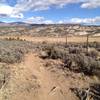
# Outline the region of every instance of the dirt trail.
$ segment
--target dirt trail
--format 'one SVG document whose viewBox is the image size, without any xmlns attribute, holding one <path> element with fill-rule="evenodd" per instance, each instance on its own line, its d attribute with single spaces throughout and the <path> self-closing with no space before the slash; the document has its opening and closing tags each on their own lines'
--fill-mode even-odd
<svg viewBox="0 0 100 100">
<path fill-rule="evenodd" d="M 42 59 L 39 58 L 37 54 L 32 53 L 25 55 L 25 60 L 21 63 L 19 64 L 11 65 L 12 69 L 11 67 L 12 70 L 10 79 L 7 85 L 6 84 L 6 88 L 2 88 L 2 94 L 3 94 L 0 99 L 1 100 L 76 100 L 74 96 L 74 95 L 71 94 L 70 91 L 66 90 L 66 84 L 63 84 L 64 78 L 63 78 L 59 81 L 50 71 L 46 70 L 47 69 L 43 66 L 43 62 Z"/>
<path fill-rule="evenodd" d="M 70 88 L 74 86 L 75 87 L 83 86 L 81 87 L 88 85 L 88 84 L 91 80 L 86 78 L 82 79 L 80 74 L 76 76 L 76 74 L 71 72 L 68 72 L 66 78 L 63 74 L 63 71 L 59 70 L 58 70 L 54 67 L 55 68 L 49 67 L 49 68 L 44 66 L 44 64 L 47 62 L 38 57 L 40 56 L 36 53 L 30 53 L 26 55 L 24 61 L 19 64 L 10 65 L 11 69 L 11 73 L 10 78 L 8 82 L 1 90 L 3 92 L 0 92 L 0 100 L 78 100 L 74 93 L 71 92 Z M 55 72 L 51 72 L 51 70 L 55 70 Z"/>
</svg>

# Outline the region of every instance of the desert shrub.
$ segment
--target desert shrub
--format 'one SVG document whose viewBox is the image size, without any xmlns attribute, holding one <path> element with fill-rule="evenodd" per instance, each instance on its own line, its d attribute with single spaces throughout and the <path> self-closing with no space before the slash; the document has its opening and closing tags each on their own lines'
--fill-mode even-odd
<svg viewBox="0 0 100 100">
<path fill-rule="evenodd" d="M 96 48 L 100 47 L 100 43 L 95 41 L 90 43 L 89 42 L 89 47 Z"/>
<path fill-rule="evenodd" d="M 23 55 L 23 51 L 15 50 L 11 50 L 13 51 L 7 51 L 0 55 L 0 62 L 8 63 L 12 63 L 19 62 L 22 60 Z"/>
<path fill-rule="evenodd" d="M 100 84 L 98 83 L 93 84 L 95 83 L 91 84 L 89 87 L 85 88 L 80 88 L 82 89 L 78 88 L 70 88 L 72 92 L 74 92 L 77 97 L 80 99 L 78 100 L 100 100 Z"/>
<path fill-rule="evenodd" d="M 8 81 L 9 81 L 9 80 L 10 76 L 9 78 L 10 74 L 10 67 L 4 64 L 0 64 L 0 90 L 4 84 Z"/>
<path fill-rule="evenodd" d="M 18 38 L 17 36 L 17 40 L 20 40 L 19 36 Z"/>
<path fill-rule="evenodd" d="M 99 75 L 100 69 L 100 61 L 97 59 L 95 58 L 98 57 L 98 51 L 97 51 L 94 49 L 95 50 L 88 53 L 90 54 L 86 55 L 86 49 L 81 47 L 83 46 L 79 45 L 81 44 L 75 46 L 74 48 L 74 44 L 68 45 L 68 47 L 65 47 L 65 45 L 59 44 L 53 45 L 55 44 L 49 45 L 51 44 L 45 44 L 45 46 L 42 46 L 42 50 L 41 57 L 44 58 L 57 59 L 61 59 L 62 62 L 63 60 L 64 68 L 68 68 L 73 71 L 83 73 L 87 75 L 97 75 L 97 73 L 99 77 L 100 73 Z M 77 47 L 78 46 L 80 47 Z"/>
<path fill-rule="evenodd" d="M 43 49 L 42 50 L 46 53 L 44 54 L 48 57 L 46 58 L 57 59 L 64 59 L 66 55 L 68 52 L 66 49 L 63 49 L 56 46 L 50 45 L 43 47 Z M 42 55 L 41 57 L 43 57 Z"/>
<path fill-rule="evenodd" d="M 13 40 L 17 40 L 15 38 L 9 37 L 10 38 L 5 38 L 10 41 Z"/>
<path fill-rule="evenodd" d="M 95 49 L 100 52 L 100 47 L 98 48 Z"/>
<path fill-rule="evenodd" d="M 81 53 L 82 49 L 81 51 L 81 48 L 77 47 L 69 47 L 69 53 L 77 54 Z"/>
<path fill-rule="evenodd" d="M 84 73 L 90 75 L 94 74 L 95 69 L 99 69 L 100 72 L 99 66 L 100 68 L 100 63 L 99 65 L 98 61 L 96 61 L 91 57 L 86 56 L 82 55 L 78 55 L 77 58 L 78 59 L 75 59 L 79 67 L 79 70 Z"/>
<path fill-rule="evenodd" d="M 6 63 L 10 63 L 21 62 L 23 57 L 25 53 L 27 53 L 31 50 L 33 50 L 31 49 L 35 47 L 34 46 L 31 42 L 23 41 L 11 40 L 13 41 L 5 40 L 1 40 L 0 43 L 0 48 L 1 46 L 0 51 L 0 62 Z"/>
<path fill-rule="evenodd" d="M 98 83 L 92 83 L 94 84 L 89 84 L 91 85 L 86 88 L 70 88 L 73 93 L 75 93 L 75 94 L 79 99 L 80 100 L 100 100 L 100 84 Z"/>
<path fill-rule="evenodd" d="M 100 62 L 98 61 L 97 61 L 91 57 L 86 56 L 83 54 L 78 54 L 70 55 L 70 53 L 64 61 L 64 67 L 69 68 L 71 70 L 78 72 L 82 72 L 87 75 L 93 75 L 98 73 L 99 71 L 100 73 Z"/>
<path fill-rule="evenodd" d="M 94 50 L 90 50 L 88 53 L 88 56 L 95 58 L 97 58 L 99 54 L 97 50 L 96 49 L 92 49 Z"/>
</svg>

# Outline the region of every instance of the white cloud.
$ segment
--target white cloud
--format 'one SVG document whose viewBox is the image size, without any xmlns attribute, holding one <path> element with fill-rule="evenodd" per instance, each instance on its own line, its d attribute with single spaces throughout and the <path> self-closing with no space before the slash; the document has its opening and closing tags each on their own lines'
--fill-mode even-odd
<svg viewBox="0 0 100 100">
<path fill-rule="evenodd" d="M 60 24 L 63 24 L 64 22 L 65 21 L 61 20 L 57 22 Z"/>
<path fill-rule="evenodd" d="M 24 18 L 24 15 L 21 13 L 17 14 L 11 14 L 10 17 L 20 19 Z"/>
<path fill-rule="evenodd" d="M 69 18 L 61 20 L 60 20 L 56 23 L 61 24 L 69 24 L 67 23 L 76 24 L 95 24 L 100 23 L 100 16 L 92 18 L 73 18 L 69 19 Z"/>
<path fill-rule="evenodd" d="M 51 20 L 44 20 L 44 24 L 53 24 L 55 23 Z"/>
<path fill-rule="evenodd" d="M 72 23 L 78 23 L 91 24 L 100 23 L 100 17 L 97 17 L 93 18 L 73 18 L 69 21 Z"/>
<path fill-rule="evenodd" d="M 25 22 L 31 24 L 52 24 L 55 23 L 51 20 L 47 20 L 43 17 L 31 17 L 27 19 L 23 22 Z"/>
<path fill-rule="evenodd" d="M 31 23 L 29 24 L 35 23 L 39 24 L 44 21 L 44 17 L 31 17 L 25 20 L 26 23 Z"/>
<path fill-rule="evenodd" d="M 5 17 L 18 18 L 23 18 L 24 17 L 22 13 L 16 13 L 16 14 L 13 12 L 14 8 L 8 5 L 0 4 L 0 17 Z"/>
<path fill-rule="evenodd" d="M 100 7 L 100 0 L 85 0 L 85 2 L 80 6 L 83 8 L 95 8 Z"/>
<path fill-rule="evenodd" d="M 7 5 L 0 5 L 0 14 L 5 14 L 10 15 L 12 13 L 13 9 L 14 8 Z"/>
</svg>

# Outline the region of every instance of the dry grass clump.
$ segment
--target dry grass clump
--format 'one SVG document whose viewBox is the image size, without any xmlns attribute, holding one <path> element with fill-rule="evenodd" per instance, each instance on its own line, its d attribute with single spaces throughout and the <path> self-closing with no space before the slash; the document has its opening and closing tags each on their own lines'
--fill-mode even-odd
<svg viewBox="0 0 100 100">
<path fill-rule="evenodd" d="M 6 63 L 10 63 L 21 62 L 22 59 L 25 53 L 28 53 L 33 47 L 33 46 L 31 42 L 23 41 L 11 40 L 13 41 L 5 40 L 0 40 L 0 62 Z"/>
<path fill-rule="evenodd" d="M 9 66 L 8 66 L 4 64 L 0 64 L 0 88 L 1 90 L 2 86 L 6 84 L 9 79 L 10 74 L 10 70 Z"/>
</svg>

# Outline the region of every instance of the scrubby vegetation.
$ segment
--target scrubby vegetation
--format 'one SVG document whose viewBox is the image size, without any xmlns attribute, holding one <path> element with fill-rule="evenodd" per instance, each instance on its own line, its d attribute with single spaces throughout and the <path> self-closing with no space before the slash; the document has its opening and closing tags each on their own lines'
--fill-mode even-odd
<svg viewBox="0 0 100 100">
<path fill-rule="evenodd" d="M 90 84 L 90 86 L 86 88 L 81 89 L 77 88 L 71 88 L 71 91 L 74 92 L 79 99 L 80 100 L 100 100 L 100 84 L 98 83 L 94 83 L 96 84 Z"/>
<path fill-rule="evenodd" d="M 100 51 L 97 49 L 100 48 L 100 43 L 95 42 L 93 43 L 89 43 L 89 48 L 87 53 L 87 47 L 85 43 L 81 44 L 73 43 L 69 43 L 67 46 L 63 44 L 48 44 L 46 43 L 42 44 L 42 50 L 40 54 L 40 57 L 47 60 L 47 59 L 49 60 L 46 64 L 46 66 L 48 70 L 48 66 L 53 66 L 52 71 L 55 73 L 55 70 L 53 68 L 56 67 L 59 69 L 61 69 L 65 74 L 66 80 L 68 76 L 68 71 L 69 71 L 75 75 L 79 74 L 81 78 L 81 74 L 82 76 L 83 77 L 89 77 L 90 80 L 92 78 L 94 80 L 92 84 L 90 81 L 89 85 L 84 88 L 77 87 L 77 86 L 73 88 L 70 88 L 71 92 L 72 92 L 77 96 L 79 100 L 100 100 Z M 58 62 L 56 65 L 55 62 L 49 62 L 53 60 L 58 60 Z M 98 79 L 98 83 L 96 83 L 95 79 L 92 77 L 96 77 Z M 57 65 L 59 64 L 59 59 L 62 62 L 61 65 Z M 76 75 L 73 80 L 77 77 Z M 71 73 L 70 76 L 71 78 Z M 88 81 L 87 79 L 86 82 Z M 86 83 L 81 83 L 84 84 Z M 86 78 L 82 78 L 84 79 Z"/>
<path fill-rule="evenodd" d="M 74 25 L 29 25 L 31 26 L 6 27 L 5 26 L 0 28 L 0 100 L 7 100 L 16 99 L 17 96 L 20 96 L 17 99 L 21 100 L 25 99 L 31 99 L 35 97 L 43 97 L 40 95 L 47 95 L 41 99 L 51 96 L 56 96 L 51 94 L 57 94 L 56 97 L 61 98 L 57 95 L 61 95 L 61 97 L 65 98 L 69 95 L 69 100 L 70 100 L 70 97 L 74 97 L 76 95 L 79 99 L 80 100 L 86 100 L 90 99 L 95 100 L 100 100 L 100 42 L 95 42 L 100 40 L 99 39 L 99 33 L 97 37 L 94 32 L 100 28 L 100 27 L 96 26 L 92 26 Z M 90 35 L 95 35 L 93 36 L 89 36 L 88 42 L 86 43 L 87 36 L 85 32 L 90 31 L 91 31 Z M 25 56 L 24 62 L 23 59 L 25 54 L 29 53 L 28 54 L 30 55 Z M 38 53 L 39 53 L 39 55 L 42 59 L 42 60 L 38 57 Z M 35 54 L 32 54 L 32 51 L 35 51 Z M 39 42 L 35 39 L 40 39 Z M 28 41 L 32 41 L 33 42 L 28 42 Z M 74 35 L 75 37 L 75 41 L 74 39 Z M 74 40 L 73 42 L 72 39 Z M 20 62 L 23 61 L 22 63 Z M 40 92 L 42 91 L 43 93 Z"/>
<path fill-rule="evenodd" d="M 61 59 L 63 63 L 63 67 L 66 68 L 67 68 L 75 72 L 76 72 L 80 73 L 79 72 L 83 73 L 87 75 L 96 75 L 100 77 L 100 59 L 98 59 L 100 55 L 99 56 L 99 51 L 95 50 L 97 49 L 93 47 L 95 46 L 91 46 L 89 47 L 90 51 L 87 52 L 86 49 L 85 45 L 87 44 L 71 44 L 67 45 L 67 48 L 65 45 L 61 44 L 51 44 L 47 45 L 45 44 L 42 48 L 41 56 L 42 58 L 57 59 Z"/>
<path fill-rule="evenodd" d="M 30 42 L 25 41 L 13 40 L 0 40 L 0 62 L 9 63 L 21 62 L 22 59 L 24 54 L 29 52 L 33 47 L 33 44 Z"/>
<path fill-rule="evenodd" d="M 10 67 L 8 65 L 4 64 L 0 64 L 0 90 L 4 84 L 5 85 L 8 80 L 9 80 L 10 76 Z"/>
</svg>

